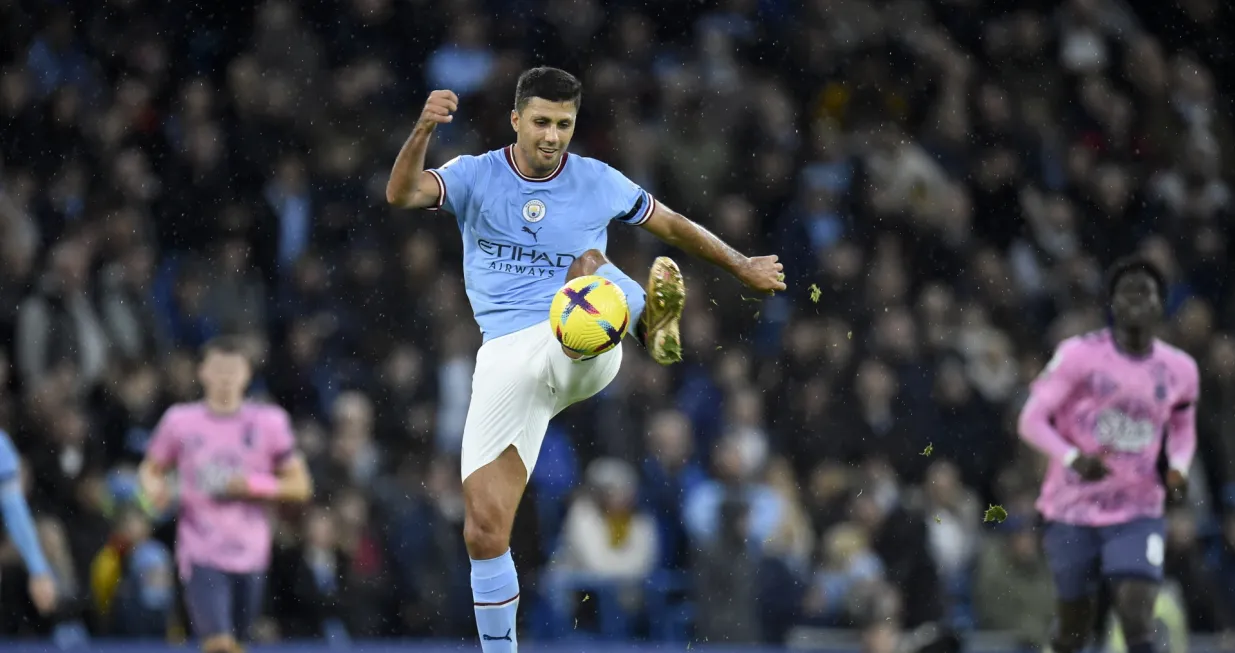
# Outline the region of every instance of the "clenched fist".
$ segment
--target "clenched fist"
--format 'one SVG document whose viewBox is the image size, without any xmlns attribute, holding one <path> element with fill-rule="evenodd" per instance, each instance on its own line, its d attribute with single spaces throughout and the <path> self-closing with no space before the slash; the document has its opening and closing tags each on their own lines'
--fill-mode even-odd
<svg viewBox="0 0 1235 653">
<path fill-rule="evenodd" d="M 734 275 L 744 284 L 752 289 L 765 294 L 785 290 L 787 286 L 783 281 L 783 265 L 778 262 L 778 255 L 750 257 L 738 269 Z"/>
<path fill-rule="evenodd" d="M 1110 474 L 1110 470 L 1102 459 L 1096 456 L 1081 454 L 1072 463 L 1071 468 L 1084 480 L 1090 482 L 1101 481 Z"/>
<path fill-rule="evenodd" d="M 452 113 L 458 110 L 458 96 L 451 90 L 435 90 L 430 93 L 419 119 L 418 125 L 430 129 L 441 123 L 450 123 L 453 119 Z"/>
</svg>

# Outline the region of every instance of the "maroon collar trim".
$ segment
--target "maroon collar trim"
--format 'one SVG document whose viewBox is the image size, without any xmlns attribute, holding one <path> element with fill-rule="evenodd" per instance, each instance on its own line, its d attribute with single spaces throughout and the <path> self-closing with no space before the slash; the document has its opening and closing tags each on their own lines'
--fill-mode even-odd
<svg viewBox="0 0 1235 653">
<path fill-rule="evenodd" d="M 507 162 L 511 169 L 520 179 L 530 182 L 547 182 L 553 180 L 564 170 L 569 153 L 563 152 L 562 156 L 556 169 L 547 176 L 537 178 L 528 176 L 520 171 L 513 155 L 513 146 L 507 145 L 503 150 Z"/>
</svg>

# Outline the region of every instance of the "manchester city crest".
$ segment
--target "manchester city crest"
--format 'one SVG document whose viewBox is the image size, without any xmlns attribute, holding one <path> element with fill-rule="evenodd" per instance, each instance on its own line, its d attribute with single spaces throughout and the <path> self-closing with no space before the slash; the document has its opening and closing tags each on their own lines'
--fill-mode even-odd
<svg viewBox="0 0 1235 653">
<path fill-rule="evenodd" d="M 536 223 L 542 220 L 546 214 L 546 208 L 544 203 L 537 199 L 533 199 L 525 203 L 522 210 L 522 215 L 525 221 L 532 223 Z"/>
</svg>

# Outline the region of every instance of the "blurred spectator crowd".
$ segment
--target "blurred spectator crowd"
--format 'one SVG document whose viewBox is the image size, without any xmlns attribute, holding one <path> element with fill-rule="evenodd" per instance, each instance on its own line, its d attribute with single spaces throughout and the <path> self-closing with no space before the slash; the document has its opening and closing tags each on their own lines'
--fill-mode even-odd
<svg viewBox="0 0 1235 653">
<path fill-rule="evenodd" d="M 1027 643 L 1043 640 L 1055 600 L 1031 512 L 1042 461 L 1019 445 L 1012 426 L 1027 387 L 1061 338 L 1103 326 L 1102 270 L 1118 256 L 1141 251 L 1170 275 L 1168 338 L 1198 358 L 1203 376 L 1199 458 L 1189 504 L 1171 512 L 1167 564 L 1195 630 L 1224 631 L 1235 626 L 1235 253 L 1232 8 L 1220 0 L 1167 0 L 1129 5 L 1113 0 L 986 2 L 979 0 L 266 0 L 256 3 L 0 0 L 0 418 L 25 456 L 29 495 L 67 604 L 52 620 L 34 615 L 12 547 L 0 547 L 0 637 L 46 633 L 58 622 L 82 622 L 94 635 L 173 636 L 183 631 L 170 557 L 172 524 L 135 508 L 133 470 L 163 409 L 195 397 L 194 349 L 216 333 L 246 333 L 262 366 L 254 392 L 289 409 L 319 490 L 310 508 L 281 513 L 262 637 L 473 636 L 457 457 L 478 336 L 462 289 L 457 226 L 448 216 L 388 210 L 381 199 L 388 168 L 430 89 L 451 88 L 461 96 L 460 115 L 436 134 L 431 163 L 508 144 L 514 77 L 528 65 L 551 64 L 579 73 L 586 89 L 573 151 L 600 158 L 747 253 L 780 253 L 791 291 L 766 300 L 747 297 L 727 275 L 689 261 L 685 364 L 661 369 L 629 343 L 622 374 L 600 397 L 570 409 L 552 425 L 515 530 L 527 634 L 775 642 L 795 624 L 869 629 L 871 643 L 922 623 L 1016 631 Z M 610 255 L 635 274 L 666 249 L 646 233 L 614 227 Z M 1012 515 L 999 528 L 982 524 L 983 510 L 997 502 Z"/>
</svg>

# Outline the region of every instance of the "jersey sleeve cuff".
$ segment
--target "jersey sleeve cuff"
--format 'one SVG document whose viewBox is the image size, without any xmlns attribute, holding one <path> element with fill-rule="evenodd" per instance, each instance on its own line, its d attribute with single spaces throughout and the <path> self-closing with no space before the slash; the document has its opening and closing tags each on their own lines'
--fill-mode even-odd
<svg viewBox="0 0 1235 653">
<path fill-rule="evenodd" d="M 628 225 L 639 226 L 646 222 L 654 212 L 656 203 L 655 199 L 651 194 L 644 190 L 640 189 L 635 201 L 628 211 L 615 217 L 614 220 Z"/>
<path fill-rule="evenodd" d="M 439 196 L 435 206 L 425 208 L 431 211 L 437 211 L 443 208 L 446 198 L 446 186 L 439 172 L 430 169 L 426 171 L 432 175 L 438 186 L 439 190 Z"/>
<path fill-rule="evenodd" d="M 646 223 L 654 212 L 656 207 L 656 200 L 651 194 L 644 191 L 644 195 L 646 200 L 644 210 L 631 224 L 638 226 Z"/>
</svg>

